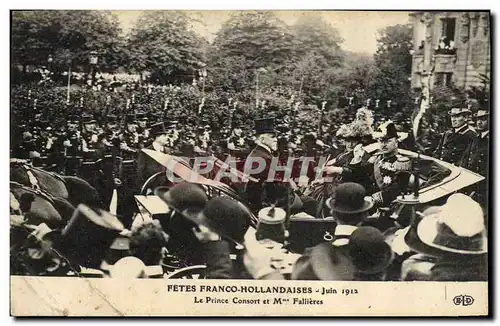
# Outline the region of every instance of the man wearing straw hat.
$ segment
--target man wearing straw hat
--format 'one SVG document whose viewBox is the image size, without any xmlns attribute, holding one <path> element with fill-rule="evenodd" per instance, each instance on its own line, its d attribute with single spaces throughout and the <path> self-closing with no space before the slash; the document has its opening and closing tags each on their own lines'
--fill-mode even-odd
<svg viewBox="0 0 500 326">
<path fill-rule="evenodd" d="M 457 166 L 461 166 L 462 164 L 463 157 L 472 138 L 476 136 L 476 132 L 468 125 L 467 120 L 471 113 L 471 111 L 467 108 L 452 108 L 448 113 L 451 120 L 452 129 L 446 131 L 441 139 L 435 152 L 434 153 L 434 157 Z"/>
<path fill-rule="evenodd" d="M 479 204 L 468 196 L 459 193 L 451 195 L 443 206 L 429 208 L 421 214 L 422 218 L 416 219 L 409 228 L 404 237 L 405 242 L 413 252 L 419 253 L 405 260 L 402 265 L 401 280 L 412 281 L 484 281 L 488 280 L 487 253 L 487 232 L 483 218 L 483 211 Z"/>
</svg>

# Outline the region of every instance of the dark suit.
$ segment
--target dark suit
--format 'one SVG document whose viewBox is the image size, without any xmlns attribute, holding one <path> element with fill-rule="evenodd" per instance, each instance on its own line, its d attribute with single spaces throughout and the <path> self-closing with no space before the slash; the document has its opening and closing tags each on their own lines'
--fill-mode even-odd
<svg viewBox="0 0 500 326">
<path fill-rule="evenodd" d="M 457 129 L 453 130 L 449 130 L 445 132 L 439 143 L 437 148 L 433 156 L 437 158 L 446 162 L 451 163 L 457 166 L 461 166 L 465 154 L 468 146 L 473 137 L 474 137 L 478 134 L 466 124 L 461 127 Z"/>
<path fill-rule="evenodd" d="M 463 162 L 462 166 L 485 177 L 486 179 L 473 186 L 473 189 L 476 193 L 475 199 L 482 205 L 486 211 L 488 207 L 488 190 L 489 168 L 489 155 L 490 135 L 489 131 L 485 134 L 481 134 L 476 137 L 472 138 L 464 156 Z"/>
<path fill-rule="evenodd" d="M 265 163 L 265 167 L 262 172 L 250 174 L 250 176 L 259 180 L 258 182 L 249 182 L 246 187 L 246 191 L 247 199 L 252 209 L 258 210 L 263 207 L 263 202 L 273 203 L 276 199 L 276 190 L 272 182 L 265 182 L 268 178 L 271 164 L 273 157 L 269 149 L 258 144 L 250 153 L 247 157 L 246 164 L 250 164 L 252 161 L 252 168 L 257 170 L 258 163 L 251 159 L 259 158 L 263 159 Z"/>
<path fill-rule="evenodd" d="M 490 134 L 489 130 L 485 135 L 481 134 L 476 137 L 473 137 L 470 142 L 465 155 L 462 166 L 474 172 L 478 173 L 483 176 L 487 177 L 488 174 L 489 152 Z"/>
</svg>

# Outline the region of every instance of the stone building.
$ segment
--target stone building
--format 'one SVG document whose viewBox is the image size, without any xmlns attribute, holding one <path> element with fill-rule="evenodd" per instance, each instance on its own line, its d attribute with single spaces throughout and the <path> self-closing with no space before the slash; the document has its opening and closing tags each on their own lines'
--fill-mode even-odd
<svg viewBox="0 0 500 326">
<path fill-rule="evenodd" d="M 489 90 L 489 82 L 491 66 L 490 12 L 415 12 L 410 14 L 413 27 L 413 41 L 414 47 L 412 51 L 413 58 L 411 79 L 413 88 L 420 88 L 423 82 L 427 82 L 426 76 L 430 77 L 429 84 L 431 89 L 437 85 L 448 85 L 452 84 L 464 88 L 484 86 Z"/>
</svg>

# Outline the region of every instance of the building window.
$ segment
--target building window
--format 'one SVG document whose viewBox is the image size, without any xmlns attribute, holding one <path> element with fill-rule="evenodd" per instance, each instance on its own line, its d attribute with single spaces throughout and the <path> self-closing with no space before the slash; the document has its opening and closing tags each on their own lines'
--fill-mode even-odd
<svg viewBox="0 0 500 326">
<path fill-rule="evenodd" d="M 456 54 L 455 42 L 455 38 L 456 18 L 441 18 L 441 37 L 438 44 L 436 48 L 436 54 Z"/>
<path fill-rule="evenodd" d="M 440 72 L 435 74 L 435 83 L 434 81 L 435 86 L 441 86 L 446 87 L 451 86 L 452 82 L 452 76 L 453 74 L 449 72 Z"/>
</svg>

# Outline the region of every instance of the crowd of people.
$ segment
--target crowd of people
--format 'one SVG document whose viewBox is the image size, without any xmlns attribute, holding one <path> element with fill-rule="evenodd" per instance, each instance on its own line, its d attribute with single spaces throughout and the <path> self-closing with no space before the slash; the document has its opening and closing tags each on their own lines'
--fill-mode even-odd
<svg viewBox="0 0 500 326">
<path fill-rule="evenodd" d="M 27 218 L 36 214 L 36 206 L 11 190 L 11 242 L 12 274 L 159 277 L 175 273 L 176 268 L 203 265 L 206 278 L 352 280 L 428 280 L 467 281 L 487 279 L 487 247 L 489 135 L 489 112 L 487 107 L 473 112 L 469 108 L 455 107 L 448 112 L 452 128 L 441 135 L 434 135 L 435 143 L 422 144 L 409 118 L 402 114 L 374 119 L 373 112 L 363 107 L 331 119 L 298 119 L 301 104 L 291 101 L 286 107 L 267 107 L 264 100 L 253 110 L 231 98 L 225 103 L 205 105 L 205 97 L 190 85 L 163 87 L 135 83 L 114 88 L 107 84 L 92 88 L 71 91 L 72 102 L 65 90 L 43 86 L 16 86 L 12 93 L 11 118 L 11 159 L 65 176 L 78 176 L 95 188 L 100 197 L 97 207 L 76 202 L 74 212 L 62 214 L 63 226 L 55 227 L 48 221 Z M 227 181 L 242 200 L 207 193 L 206 187 L 190 182 L 155 186 L 154 195 L 169 208 L 144 218 L 134 198 L 155 173 L 165 169 L 141 149 L 181 158 L 187 167 L 195 169 L 195 157 L 213 157 L 223 162 L 231 158 L 243 164 L 253 158 L 263 158 L 266 168 L 249 176 L 255 180 L 240 187 Z M 405 195 L 418 200 L 418 188 L 442 180 L 450 172 L 434 166 L 422 181 L 415 174 L 417 161 L 399 153 L 400 149 L 430 154 L 438 159 L 484 176 L 485 180 L 459 191 L 430 207 L 423 207 L 415 214 L 405 209 Z M 291 157 L 299 161 L 304 157 L 311 158 L 302 187 L 279 178 L 267 180 L 273 157 L 284 163 Z M 110 213 L 114 189 L 120 193 L 116 212 Z M 365 149 L 374 142 L 380 145 L 374 153 Z M 302 229 L 314 225 L 308 234 Z"/>
</svg>

